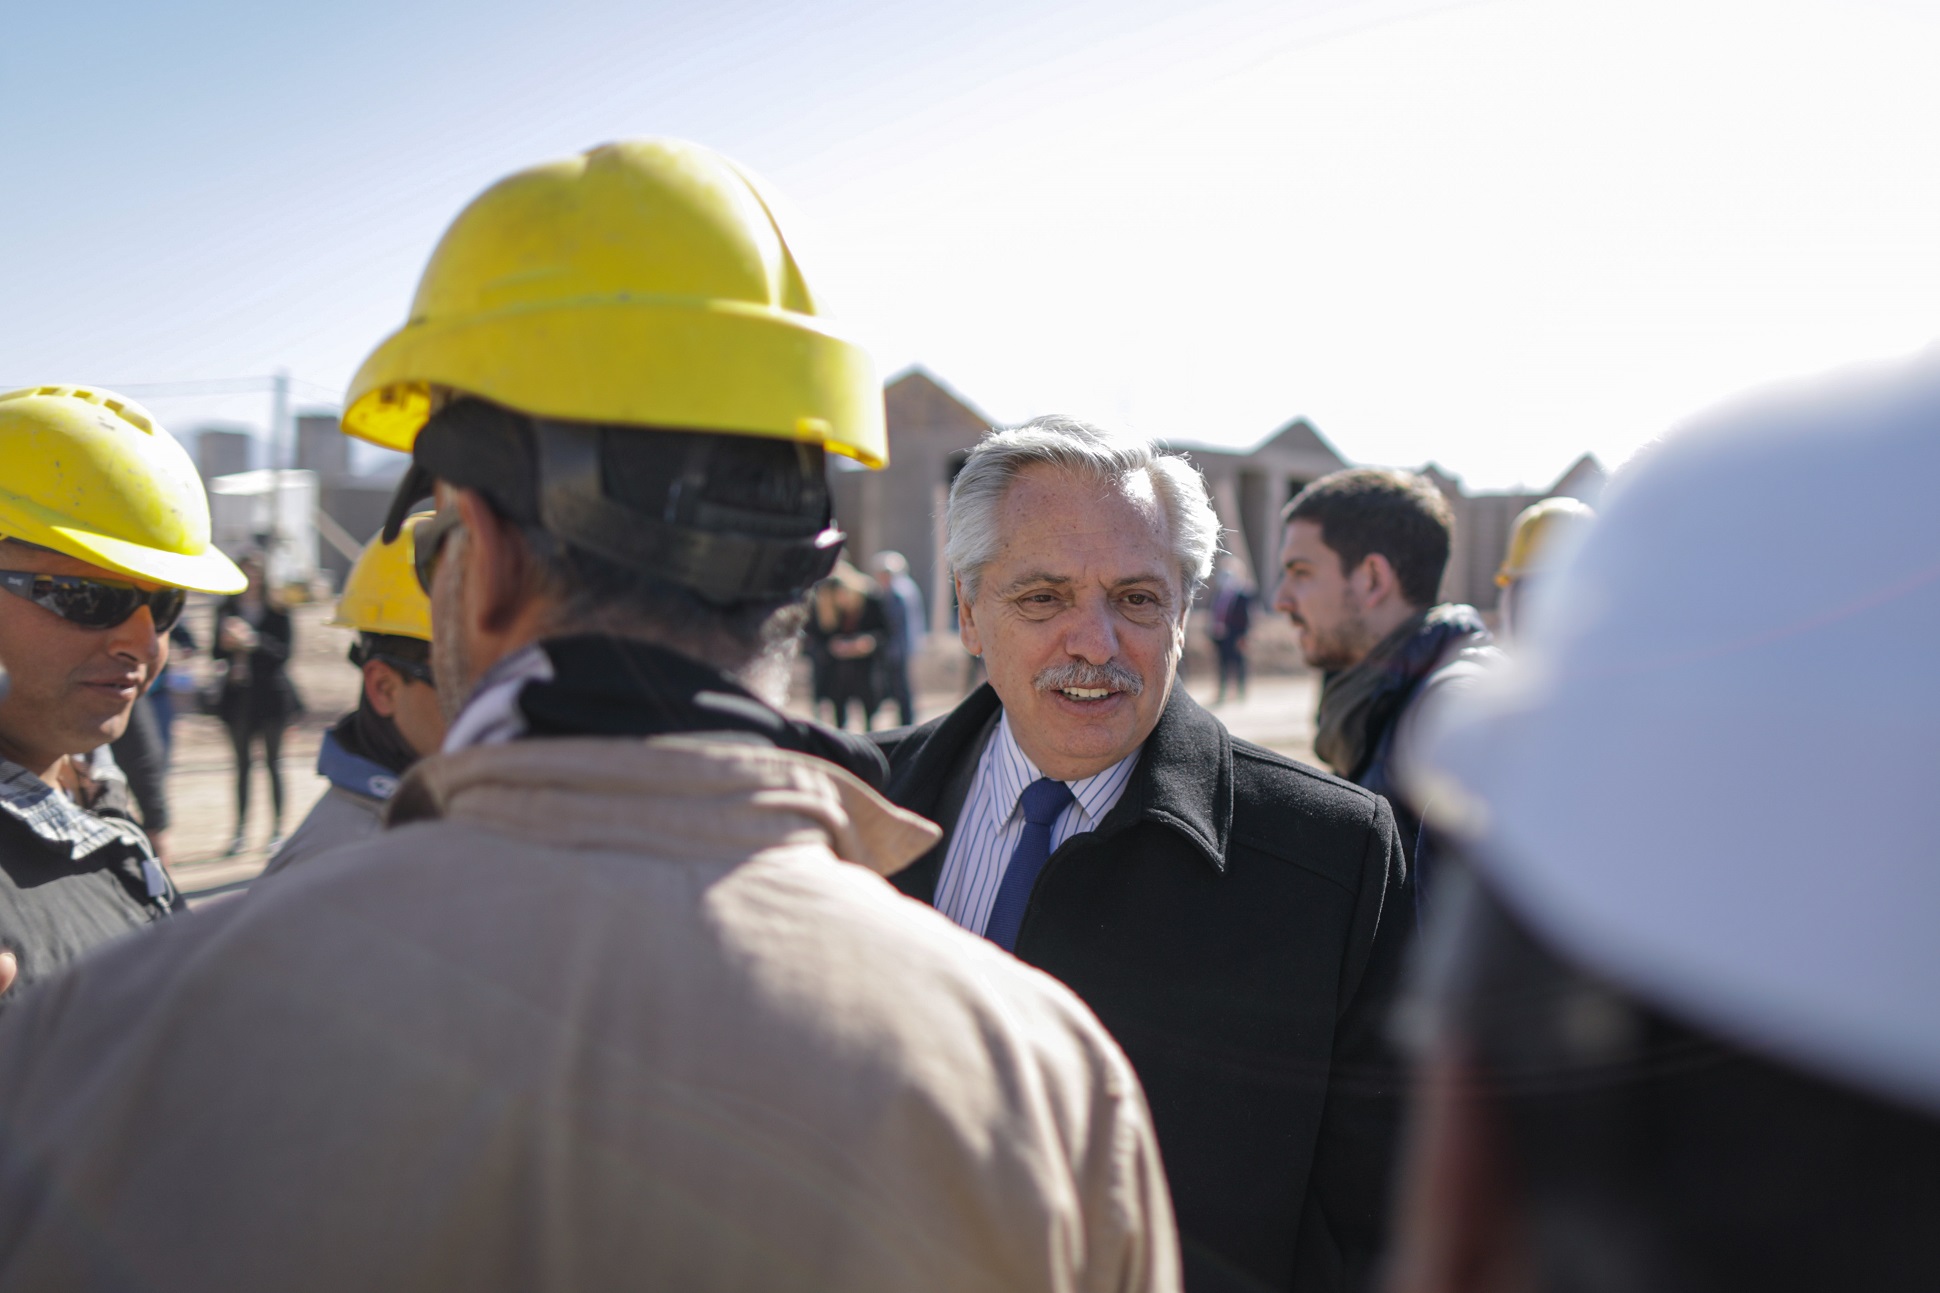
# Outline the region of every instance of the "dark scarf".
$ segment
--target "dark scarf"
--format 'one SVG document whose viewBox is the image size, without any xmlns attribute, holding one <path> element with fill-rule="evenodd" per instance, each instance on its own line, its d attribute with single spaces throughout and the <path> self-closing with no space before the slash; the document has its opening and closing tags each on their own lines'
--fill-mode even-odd
<svg viewBox="0 0 1940 1293">
<path fill-rule="evenodd" d="M 372 710 L 367 695 L 362 698 L 358 707 L 338 722 L 330 731 L 339 746 L 348 753 L 375 764 L 400 777 L 420 758 L 404 739 L 393 720 Z"/>
<path fill-rule="evenodd" d="M 1491 638 L 1477 611 L 1465 604 L 1442 604 L 1413 616 L 1388 635 L 1359 663 L 1328 677 L 1321 688 L 1315 751 L 1337 774 L 1352 780 L 1360 778 L 1384 733 L 1397 718 L 1421 680 L 1446 658 L 1452 646 L 1481 646 Z"/>
<path fill-rule="evenodd" d="M 841 766 L 879 790 L 887 779 L 887 764 L 872 742 L 785 715 L 711 667 L 671 650 L 638 640 L 600 635 L 581 635 L 546 640 L 541 645 L 553 666 L 553 680 L 529 682 L 518 694 L 518 707 L 526 720 L 526 737 L 582 735 L 642 737 L 665 734 L 733 731 L 755 734 L 780 748 L 807 754 Z"/>
</svg>

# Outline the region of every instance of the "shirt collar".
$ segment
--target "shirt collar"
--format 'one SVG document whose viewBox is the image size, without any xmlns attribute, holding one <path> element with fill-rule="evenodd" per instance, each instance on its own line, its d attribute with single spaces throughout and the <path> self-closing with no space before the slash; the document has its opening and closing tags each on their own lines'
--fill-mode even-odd
<svg viewBox="0 0 1940 1293">
<path fill-rule="evenodd" d="M 447 754 L 475 746 L 508 743 L 525 731 L 526 721 L 518 706 L 519 694 L 529 682 L 550 680 L 554 675 L 552 662 L 536 641 L 498 661 L 482 677 L 462 710 L 450 726 L 441 750 Z"/>
<path fill-rule="evenodd" d="M 22 766 L 0 758 L 0 810 L 15 818 L 42 840 L 70 848 L 72 856 L 81 856 L 113 844 L 134 844 L 132 826 L 125 832 L 118 824 L 86 810 Z"/>
<path fill-rule="evenodd" d="M 984 756 L 996 802 L 1007 806 L 1005 820 L 1018 810 L 1023 791 L 1045 775 L 1023 751 L 1014 736 L 1005 713 L 1000 719 Z M 1087 830 L 1095 828 L 1113 791 L 1124 785 L 1124 779 L 1139 758 L 1142 746 L 1107 768 L 1091 776 L 1068 783 Z"/>
<path fill-rule="evenodd" d="M 1142 820 L 1162 824 L 1179 833 L 1214 870 L 1223 872 L 1234 812 L 1234 742 L 1224 726 L 1189 697 L 1183 684 L 1176 682 L 1160 720 L 1142 747 L 1122 798 L 1096 829 L 1106 834 Z M 924 733 L 921 744 L 892 783 L 892 799 L 916 811 L 935 818 L 956 767 L 982 769 L 979 753 L 993 743 L 1001 704 L 993 688 L 985 681 L 949 714 L 918 731 Z"/>
</svg>

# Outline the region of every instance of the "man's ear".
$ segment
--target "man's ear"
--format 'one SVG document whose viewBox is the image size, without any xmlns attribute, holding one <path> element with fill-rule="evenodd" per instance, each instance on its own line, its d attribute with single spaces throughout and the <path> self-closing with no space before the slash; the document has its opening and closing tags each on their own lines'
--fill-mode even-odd
<svg viewBox="0 0 1940 1293">
<path fill-rule="evenodd" d="M 528 602 L 528 585 L 534 574 L 531 555 L 515 525 L 501 517 L 475 489 L 459 489 L 456 496 L 465 531 L 462 553 L 467 579 L 471 615 L 480 627 L 490 631 L 503 631 L 512 625 Z"/>
<path fill-rule="evenodd" d="M 1369 554 L 1355 570 L 1349 581 L 1357 595 L 1363 610 L 1375 609 L 1388 603 L 1390 599 L 1404 600 L 1398 576 L 1388 558 L 1377 552 Z"/>
<path fill-rule="evenodd" d="M 973 656 L 981 656 L 983 651 L 980 634 L 975 624 L 973 603 L 967 596 L 961 579 L 952 577 L 958 606 L 959 636 L 964 647 Z"/>
<path fill-rule="evenodd" d="M 364 693 L 374 711 L 384 717 L 392 717 L 396 714 L 398 694 L 404 682 L 396 672 L 387 665 L 375 660 L 366 660 L 362 667 L 364 687 Z"/>
</svg>

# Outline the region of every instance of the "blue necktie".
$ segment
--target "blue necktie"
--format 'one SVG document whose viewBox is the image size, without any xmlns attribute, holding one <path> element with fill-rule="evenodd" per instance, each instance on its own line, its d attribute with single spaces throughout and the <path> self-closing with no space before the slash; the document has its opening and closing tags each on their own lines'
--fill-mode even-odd
<svg viewBox="0 0 1940 1293">
<path fill-rule="evenodd" d="M 1050 856 L 1053 824 L 1075 797 L 1067 783 L 1042 777 L 1023 790 L 1020 801 L 1026 823 L 1003 876 L 986 925 L 985 936 L 1006 949 L 1012 951 L 1034 883 Z"/>
</svg>

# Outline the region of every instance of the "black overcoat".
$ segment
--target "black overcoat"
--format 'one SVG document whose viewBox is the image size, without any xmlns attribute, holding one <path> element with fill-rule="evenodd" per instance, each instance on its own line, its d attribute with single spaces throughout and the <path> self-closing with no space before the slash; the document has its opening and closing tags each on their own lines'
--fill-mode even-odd
<svg viewBox="0 0 1940 1293">
<path fill-rule="evenodd" d="M 1242 740 L 1176 686 L 1121 799 L 1093 832 L 1075 835 L 1053 854 L 1036 882 L 1018 933 L 1016 954 L 1074 988 L 1113 1034 L 1142 1078 L 1181 1225 L 1189 1290 L 1296 1289 L 1309 1293 L 1365 1287 L 1384 1236 L 1401 1075 L 1385 1030 L 1413 917 L 1401 841 L 1388 803 L 1366 790 Z M 933 903 L 947 845 L 1001 706 L 987 683 L 940 720 L 877 736 L 890 762 L 889 797 L 945 827 L 946 840 L 892 880 L 910 896 Z"/>
</svg>

